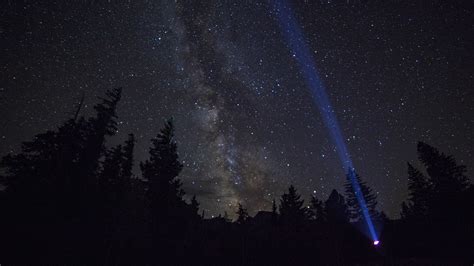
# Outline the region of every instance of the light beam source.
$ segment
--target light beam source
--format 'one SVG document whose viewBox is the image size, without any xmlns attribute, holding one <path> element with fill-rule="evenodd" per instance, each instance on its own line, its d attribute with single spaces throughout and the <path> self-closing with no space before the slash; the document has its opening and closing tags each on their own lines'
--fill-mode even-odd
<svg viewBox="0 0 474 266">
<path fill-rule="evenodd" d="M 332 141 L 335 143 L 338 156 L 344 168 L 349 170 L 348 176 L 354 191 L 357 197 L 358 203 L 362 211 L 363 215 L 374 245 L 378 245 L 379 241 L 377 236 L 359 184 L 356 179 L 354 167 L 337 121 L 334 110 L 331 104 L 322 81 L 317 70 L 304 36 L 297 22 L 289 5 L 286 0 L 271 0 L 273 7 L 273 11 L 276 13 L 281 31 L 291 51 L 293 56 L 299 64 L 307 86 L 311 92 L 313 100 L 318 108 L 326 127 L 328 128 Z"/>
</svg>

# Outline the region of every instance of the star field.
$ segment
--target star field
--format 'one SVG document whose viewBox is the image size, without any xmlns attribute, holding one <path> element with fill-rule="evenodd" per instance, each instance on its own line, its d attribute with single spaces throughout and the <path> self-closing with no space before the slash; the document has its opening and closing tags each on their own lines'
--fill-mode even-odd
<svg viewBox="0 0 474 266">
<path fill-rule="evenodd" d="M 81 94 L 86 96 L 84 115 L 90 115 L 97 96 L 112 87 L 123 87 L 123 97 L 118 108 L 119 132 L 110 143 L 122 142 L 130 131 L 138 137 L 136 161 L 146 159 L 150 139 L 157 133 L 165 118 L 173 116 L 176 122 L 176 136 L 184 169 L 181 175 L 186 193 L 197 196 L 208 216 L 225 212 L 234 213 L 239 201 L 251 212 L 271 208 L 271 203 L 292 183 L 306 199 L 312 193 L 324 201 L 334 187 L 342 192 L 344 172 L 325 126 L 306 86 L 294 56 L 281 35 L 275 13 L 266 1 L 146 1 L 122 3 L 83 2 L 79 3 L 37 3 L 33 1 L 11 1 L 2 4 L 0 102 L 0 154 L 18 151 L 21 142 L 49 128 L 53 128 L 70 117 Z M 294 1 L 292 5 L 327 90 L 356 169 L 378 195 L 379 208 L 392 217 L 398 217 L 401 202 L 407 197 L 406 162 L 416 162 L 416 141 L 425 141 L 456 157 L 459 162 L 468 166 L 468 175 L 473 175 L 473 133 L 474 117 L 472 8 L 442 1 L 429 4 L 380 3 L 353 1 L 339 3 L 328 1 Z"/>
</svg>

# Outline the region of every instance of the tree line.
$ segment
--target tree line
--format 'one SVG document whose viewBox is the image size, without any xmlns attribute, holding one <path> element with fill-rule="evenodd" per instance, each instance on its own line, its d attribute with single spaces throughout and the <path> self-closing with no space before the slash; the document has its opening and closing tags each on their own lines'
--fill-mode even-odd
<svg viewBox="0 0 474 266">
<path fill-rule="evenodd" d="M 130 133 L 122 144 L 110 147 L 105 142 L 117 132 L 117 105 L 121 98 L 122 89 L 109 90 L 95 107 L 96 115 L 88 118 L 81 116 L 82 99 L 72 117 L 57 128 L 37 135 L 30 141 L 24 142 L 19 153 L 5 155 L 0 162 L 3 172 L 0 181 L 5 188 L 0 193 L 0 263 L 71 264 L 135 265 L 140 264 L 176 265 L 187 264 L 223 265 L 282 264 L 338 264 L 383 262 L 394 263 L 406 260 L 457 262 L 472 261 L 474 246 L 474 188 L 466 175 L 466 166 L 458 164 L 454 158 L 423 142 L 419 142 L 417 147 L 418 157 L 424 169 L 419 170 L 408 162 L 407 168 L 409 198 L 401 205 L 401 219 L 392 220 L 377 210 L 377 198 L 375 193 L 354 169 L 348 169 L 343 195 L 334 189 L 326 200 L 311 197 L 308 205 L 291 185 L 278 201 L 274 199 L 271 211 L 261 211 L 251 218 L 243 205 L 238 204 L 235 222 L 226 215 L 207 220 L 200 211 L 196 196 L 186 201 L 179 175 L 183 167 L 178 156 L 173 119 L 169 119 L 151 142 L 148 160 L 139 163 L 141 177 L 133 175 L 135 137 Z M 364 197 L 369 214 L 374 223 L 382 245 L 372 246 L 357 198 Z M 355 192 L 351 181 L 354 177 L 361 188 Z"/>
</svg>

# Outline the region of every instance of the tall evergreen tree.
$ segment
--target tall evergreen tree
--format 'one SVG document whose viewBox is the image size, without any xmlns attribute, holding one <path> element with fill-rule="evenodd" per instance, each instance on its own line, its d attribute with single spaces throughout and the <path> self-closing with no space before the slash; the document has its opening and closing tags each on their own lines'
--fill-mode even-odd
<svg viewBox="0 0 474 266">
<path fill-rule="evenodd" d="M 324 205 L 324 211 L 325 217 L 328 222 L 334 223 L 338 223 L 347 222 L 348 220 L 348 214 L 347 207 L 345 201 L 344 196 L 339 193 L 338 193 L 334 188 L 326 201 Z"/>
<path fill-rule="evenodd" d="M 425 169 L 422 173 L 408 163 L 408 183 L 409 197 L 407 201 L 402 203 L 402 217 L 408 229 L 415 234 L 414 238 L 416 242 L 423 243 L 424 248 L 434 249 L 433 253 L 456 253 L 458 257 L 472 249 L 472 224 L 474 224 L 474 207 L 473 194 L 469 195 L 469 186 L 465 165 L 458 165 L 452 156 L 444 154 L 437 149 L 420 141 L 417 146 L 418 157 Z"/>
<path fill-rule="evenodd" d="M 16 203 L 25 202 L 29 202 L 34 209 L 44 213 L 49 213 L 32 205 L 42 203 L 40 202 L 52 201 L 44 205 L 64 213 L 72 213 L 72 211 L 77 204 L 71 204 L 73 201 L 80 202 L 77 198 L 77 192 L 81 181 L 78 174 L 82 168 L 80 159 L 86 146 L 87 136 L 90 132 L 91 124 L 82 117 L 78 118 L 84 99 L 82 98 L 73 118 L 69 119 L 56 130 L 48 130 L 47 132 L 36 135 L 32 141 L 23 142 L 21 154 L 9 154 L 1 159 L 0 167 L 6 169 L 7 175 L 5 179 L 6 191 L 10 196 L 17 197 L 22 200 L 15 200 Z"/>
<path fill-rule="evenodd" d="M 196 196 L 194 195 L 191 200 L 191 202 L 190 206 L 193 213 L 198 214 L 199 210 L 199 205 L 200 205 L 196 198 Z"/>
<path fill-rule="evenodd" d="M 358 197 L 362 197 L 365 201 L 366 207 L 370 216 L 373 218 L 377 216 L 376 206 L 377 204 L 377 198 L 370 187 L 362 179 L 355 171 L 356 170 L 350 168 L 346 176 L 345 191 L 347 202 L 349 218 L 352 221 L 358 221 L 364 218 L 363 211 L 358 201 Z"/>
<path fill-rule="evenodd" d="M 272 204 L 272 213 L 275 215 L 277 215 L 277 205 L 275 199 L 273 199 Z"/>
<path fill-rule="evenodd" d="M 48 245 L 55 243 L 58 250 L 65 249 L 74 250 L 78 248 L 73 245 L 79 245 L 78 239 L 89 239 L 91 243 L 88 248 L 93 249 L 98 246 L 99 241 L 93 241 L 99 237 L 93 227 L 98 218 L 97 185 L 96 175 L 100 157 L 105 153 L 104 143 L 106 135 L 110 135 L 108 130 L 104 130 L 102 135 L 95 129 L 100 129 L 100 124 L 105 124 L 104 128 L 110 128 L 111 121 L 115 119 L 115 108 L 120 98 L 120 91 L 116 90 L 115 97 L 109 97 L 97 106 L 97 118 L 86 119 L 78 116 L 83 102 L 83 98 L 73 117 L 60 126 L 57 130 L 50 130 L 45 133 L 36 135 L 33 140 L 24 143 L 20 154 L 8 155 L 1 160 L 0 167 L 5 168 L 7 173 L 6 184 L 6 193 L 12 212 L 8 211 L 12 221 L 22 221 L 23 225 L 17 225 L 22 232 L 27 227 L 29 232 L 35 232 L 31 239 L 48 239 Z M 59 245 L 61 237 L 54 225 L 59 225 L 70 233 L 68 245 Z M 15 237 L 20 237 L 18 230 Z M 38 251 L 43 247 L 38 246 Z"/>
<path fill-rule="evenodd" d="M 467 189 L 470 184 L 466 175 L 466 166 L 457 164 L 453 156 L 447 155 L 438 151 L 437 149 L 423 142 L 419 142 L 417 147 L 419 160 L 423 163 L 426 168 L 426 171 L 430 177 L 435 190 L 442 193 L 444 188 L 446 190 L 462 191 Z"/>
<path fill-rule="evenodd" d="M 472 205 L 466 202 L 469 185 L 469 180 L 466 175 L 466 166 L 457 164 L 454 158 L 439 151 L 435 148 L 423 142 L 419 142 L 417 146 L 418 158 L 425 167 L 427 175 L 426 178 L 424 175 L 409 164 L 408 168 L 409 188 L 409 201 L 402 204 L 402 217 L 405 218 L 413 217 L 419 219 L 429 219 L 434 223 L 451 220 L 456 221 L 461 221 Z M 449 216 L 452 219 L 444 219 Z"/>
<path fill-rule="evenodd" d="M 177 145 L 174 139 L 174 128 L 173 119 L 168 119 L 156 138 L 152 139 L 152 146 L 149 150 L 150 157 L 144 162 L 139 165 L 142 172 L 143 179 L 147 180 L 147 201 L 150 207 L 152 225 L 155 231 L 161 225 L 173 226 L 173 221 L 175 221 L 181 216 L 185 203 L 183 199 L 184 192 L 181 188 L 182 184 L 178 176 L 181 171 L 183 166 L 179 161 L 177 150 Z"/>
<path fill-rule="evenodd" d="M 249 216 L 247 210 L 240 204 L 242 203 L 238 203 L 238 209 L 236 213 L 237 215 L 237 219 L 236 221 L 237 223 L 242 225 L 243 224 L 246 222 Z"/>
<path fill-rule="evenodd" d="M 309 214 L 311 219 L 320 221 L 324 221 L 325 219 L 324 209 L 323 206 L 323 202 L 316 197 L 317 196 L 312 195 L 311 198 L 310 205 L 310 209 Z"/>
<path fill-rule="evenodd" d="M 86 139 L 85 147 L 80 158 L 80 171 L 76 173 L 81 176 L 81 178 L 85 179 L 86 185 L 91 186 L 94 184 L 93 178 L 98 170 L 99 160 L 106 152 L 105 145 L 105 140 L 107 136 L 114 136 L 117 130 L 116 113 L 117 105 L 121 98 L 122 88 L 116 88 L 118 89 L 106 90 L 106 98 L 98 97 L 101 101 L 100 103 L 95 105 L 94 108 L 97 113 L 96 117 L 90 118 L 89 121 L 89 126 Z M 90 187 L 85 189 L 90 191 Z"/>
<path fill-rule="evenodd" d="M 277 223 L 278 219 L 278 213 L 276 201 L 274 198 L 272 201 L 272 223 L 275 224 Z"/>
<path fill-rule="evenodd" d="M 281 219 L 283 223 L 297 225 L 302 223 L 306 221 L 307 217 L 307 209 L 303 205 L 304 201 L 301 197 L 297 192 L 293 185 L 290 185 L 289 190 L 288 188 L 288 193 L 285 193 L 281 196 L 279 210 Z"/>
<path fill-rule="evenodd" d="M 419 171 L 409 163 L 407 163 L 408 167 L 408 185 L 409 195 L 408 202 L 404 202 L 402 206 L 402 210 L 401 217 L 406 218 L 425 219 L 428 212 L 429 197 L 431 189 L 431 185 L 428 179 Z"/>
</svg>

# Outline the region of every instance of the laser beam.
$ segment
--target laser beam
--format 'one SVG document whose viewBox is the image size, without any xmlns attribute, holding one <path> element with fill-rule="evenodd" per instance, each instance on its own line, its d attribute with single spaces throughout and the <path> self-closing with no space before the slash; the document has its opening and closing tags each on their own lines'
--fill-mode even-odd
<svg viewBox="0 0 474 266">
<path fill-rule="evenodd" d="M 344 168 L 349 170 L 348 176 L 362 212 L 374 245 L 379 243 L 368 209 L 359 184 L 356 179 L 354 167 L 349 153 L 336 118 L 334 110 L 327 95 L 325 87 L 320 77 L 303 33 L 294 16 L 290 6 L 286 0 L 271 0 L 273 6 L 273 10 L 278 18 L 280 29 L 293 56 L 299 65 L 307 86 L 311 92 L 314 103 L 318 108 L 325 125 L 329 129 L 330 136 L 335 145 L 338 156 Z"/>
</svg>

